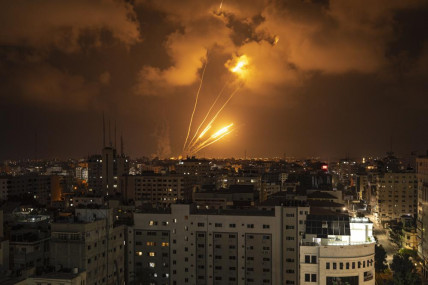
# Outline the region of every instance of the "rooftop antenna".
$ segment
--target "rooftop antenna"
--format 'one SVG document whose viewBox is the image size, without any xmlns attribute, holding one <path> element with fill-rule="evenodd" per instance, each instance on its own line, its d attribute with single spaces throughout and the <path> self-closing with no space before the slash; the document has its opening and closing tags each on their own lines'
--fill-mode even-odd
<svg viewBox="0 0 428 285">
<path fill-rule="evenodd" d="M 104 111 L 102 116 L 103 120 L 103 148 L 104 148 L 106 144 L 105 143 L 105 122 Z"/>
<path fill-rule="evenodd" d="M 115 119 L 114 132 L 114 146 L 115 150 L 117 147 L 116 138 L 117 140 L 116 129 L 116 121 Z"/>
<path fill-rule="evenodd" d="M 123 136 L 121 132 L 120 144 L 121 142 L 121 155 L 124 156 L 124 151 Z"/>
<path fill-rule="evenodd" d="M 111 148 L 112 144 L 111 135 L 111 130 L 110 126 L 111 126 L 110 122 L 110 118 L 108 123 L 109 133 L 109 144 Z"/>
<path fill-rule="evenodd" d="M 34 146 L 34 159 L 37 160 L 37 154 L 38 148 L 37 144 L 38 138 L 37 131 L 35 132 L 34 143 L 35 143 Z"/>
</svg>

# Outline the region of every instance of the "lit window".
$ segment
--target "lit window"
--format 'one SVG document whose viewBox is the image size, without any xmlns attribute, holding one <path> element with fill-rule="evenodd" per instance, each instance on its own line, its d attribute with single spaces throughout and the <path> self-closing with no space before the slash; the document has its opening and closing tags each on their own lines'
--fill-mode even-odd
<svg viewBox="0 0 428 285">
<path fill-rule="evenodd" d="M 149 246 L 155 246 L 155 242 L 147 242 L 146 245 Z"/>
<path fill-rule="evenodd" d="M 169 246 L 169 243 L 167 242 L 162 242 L 162 246 L 165 247 Z"/>
<path fill-rule="evenodd" d="M 149 224 L 151 226 L 155 225 L 154 224 L 154 221 L 150 221 Z"/>
<path fill-rule="evenodd" d="M 142 256 L 142 252 L 140 251 L 141 252 L 137 252 L 137 254 L 138 256 Z"/>
<path fill-rule="evenodd" d="M 152 269 L 153 268 L 155 267 L 155 263 L 154 262 L 150 262 L 149 265 Z"/>
<path fill-rule="evenodd" d="M 149 256 L 154 257 L 155 256 L 155 252 L 149 252 Z"/>
</svg>

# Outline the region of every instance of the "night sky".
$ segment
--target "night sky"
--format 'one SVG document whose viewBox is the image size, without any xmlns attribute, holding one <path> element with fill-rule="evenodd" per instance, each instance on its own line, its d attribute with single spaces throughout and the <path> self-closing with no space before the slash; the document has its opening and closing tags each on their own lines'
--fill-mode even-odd
<svg viewBox="0 0 428 285">
<path fill-rule="evenodd" d="M 218 93 L 225 86 L 224 96 L 230 94 L 237 84 L 243 85 L 216 120 L 217 127 L 234 122 L 234 132 L 200 152 L 201 156 L 242 157 L 245 151 L 252 157 L 295 156 L 320 156 L 324 158 L 334 158 L 346 156 L 381 155 L 391 148 L 402 155 L 415 151 L 425 152 L 428 147 L 428 0 L 395 1 L 327 0 L 300 1 L 224 0 L 220 10 L 220 1 L 202 0 L 143 0 L 137 1 L 89 0 L 60 1 L 56 0 L 15 0 L 0 2 L 0 159 L 71 157 L 77 158 L 100 152 L 102 145 L 102 117 L 104 112 L 107 128 L 110 120 L 112 138 L 115 121 L 117 126 L 117 137 L 123 134 L 125 152 L 132 157 L 149 156 L 171 157 L 181 153 L 202 71 L 207 64 L 194 122 L 200 122 Z M 247 75 L 241 80 L 227 68 L 242 54 L 248 57 Z M 37 133 L 37 154 L 35 149 Z"/>
</svg>

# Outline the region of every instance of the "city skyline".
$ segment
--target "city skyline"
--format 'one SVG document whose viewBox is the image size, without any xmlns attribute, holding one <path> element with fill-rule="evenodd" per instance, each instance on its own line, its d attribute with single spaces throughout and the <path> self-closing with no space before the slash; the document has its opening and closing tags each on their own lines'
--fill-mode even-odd
<svg viewBox="0 0 428 285">
<path fill-rule="evenodd" d="M 116 123 L 118 137 L 123 134 L 126 153 L 132 157 L 151 156 L 169 157 L 181 155 L 193 105 L 203 71 L 206 67 L 199 104 L 195 114 L 195 122 L 200 122 L 217 94 L 233 75 L 227 64 L 242 55 L 248 56 L 250 72 L 243 85 L 218 118 L 219 125 L 235 124 L 233 132 L 217 143 L 201 151 L 198 155 L 209 157 L 243 157 L 245 152 L 251 157 L 279 157 L 283 156 L 337 158 L 346 156 L 383 155 L 387 149 L 403 155 L 413 152 L 425 153 L 428 140 L 424 127 L 428 124 L 426 92 L 427 33 L 424 29 L 428 12 L 428 5 L 423 1 L 400 2 L 378 1 L 363 7 L 357 0 L 345 4 L 340 1 L 289 1 L 285 4 L 279 1 L 203 1 L 189 1 L 185 3 L 140 1 L 127 2 L 101 1 L 88 3 L 84 1 L 62 4 L 51 1 L 2 3 L 1 16 L 5 24 L 0 27 L 1 62 L 0 127 L 2 131 L 0 159 L 50 158 L 80 157 L 99 152 L 102 145 L 102 116 L 111 121 L 111 133 Z"/>
</svg>

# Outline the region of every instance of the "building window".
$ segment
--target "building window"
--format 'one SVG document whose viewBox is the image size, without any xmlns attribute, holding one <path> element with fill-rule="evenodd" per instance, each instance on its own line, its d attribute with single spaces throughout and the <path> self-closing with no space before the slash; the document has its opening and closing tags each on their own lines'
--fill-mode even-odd
<svg viewBox="0 0 428 285">
<path fill-rule="evenodd" d="M 341 261 L 340 266 L 340 270 L 343 270 L 343 263 Z"/>
<path fill-rule="evenodd" d="M 326 269 L 330 269 L 330 263 L 328 261 L 326 264 Z"/>
<path fill-rule="evenodd" d="M 346 269 L 349 269 L 350 267 L 350 265 L 348 261 L 346 264 Z"/>
<path fill-rule="evenodd" d="M 305 274 L 305 282 L 310 282 L 310 274 Z"/>
<path fill-rule="evenodd" d="M 317 262 L 317 256 L 311 256 L 311 262 L 312 264 L 316 264 Z"/>
<path fill-rule="evenodd" d="M 305 255 L 305 263 L 310 263 L 310 256 L 309 255 Z"/>
<path fill-rule="evenodd" d="M 336 270 L 337 268 L 337 263 L 334 262 L 333 265 L 333 270 Z"/>
<path fill-rule="evenodd" d="M 311 282 L 317 282 L 317 275 L 315 274 L 311 274 Z"/>
</svg>

